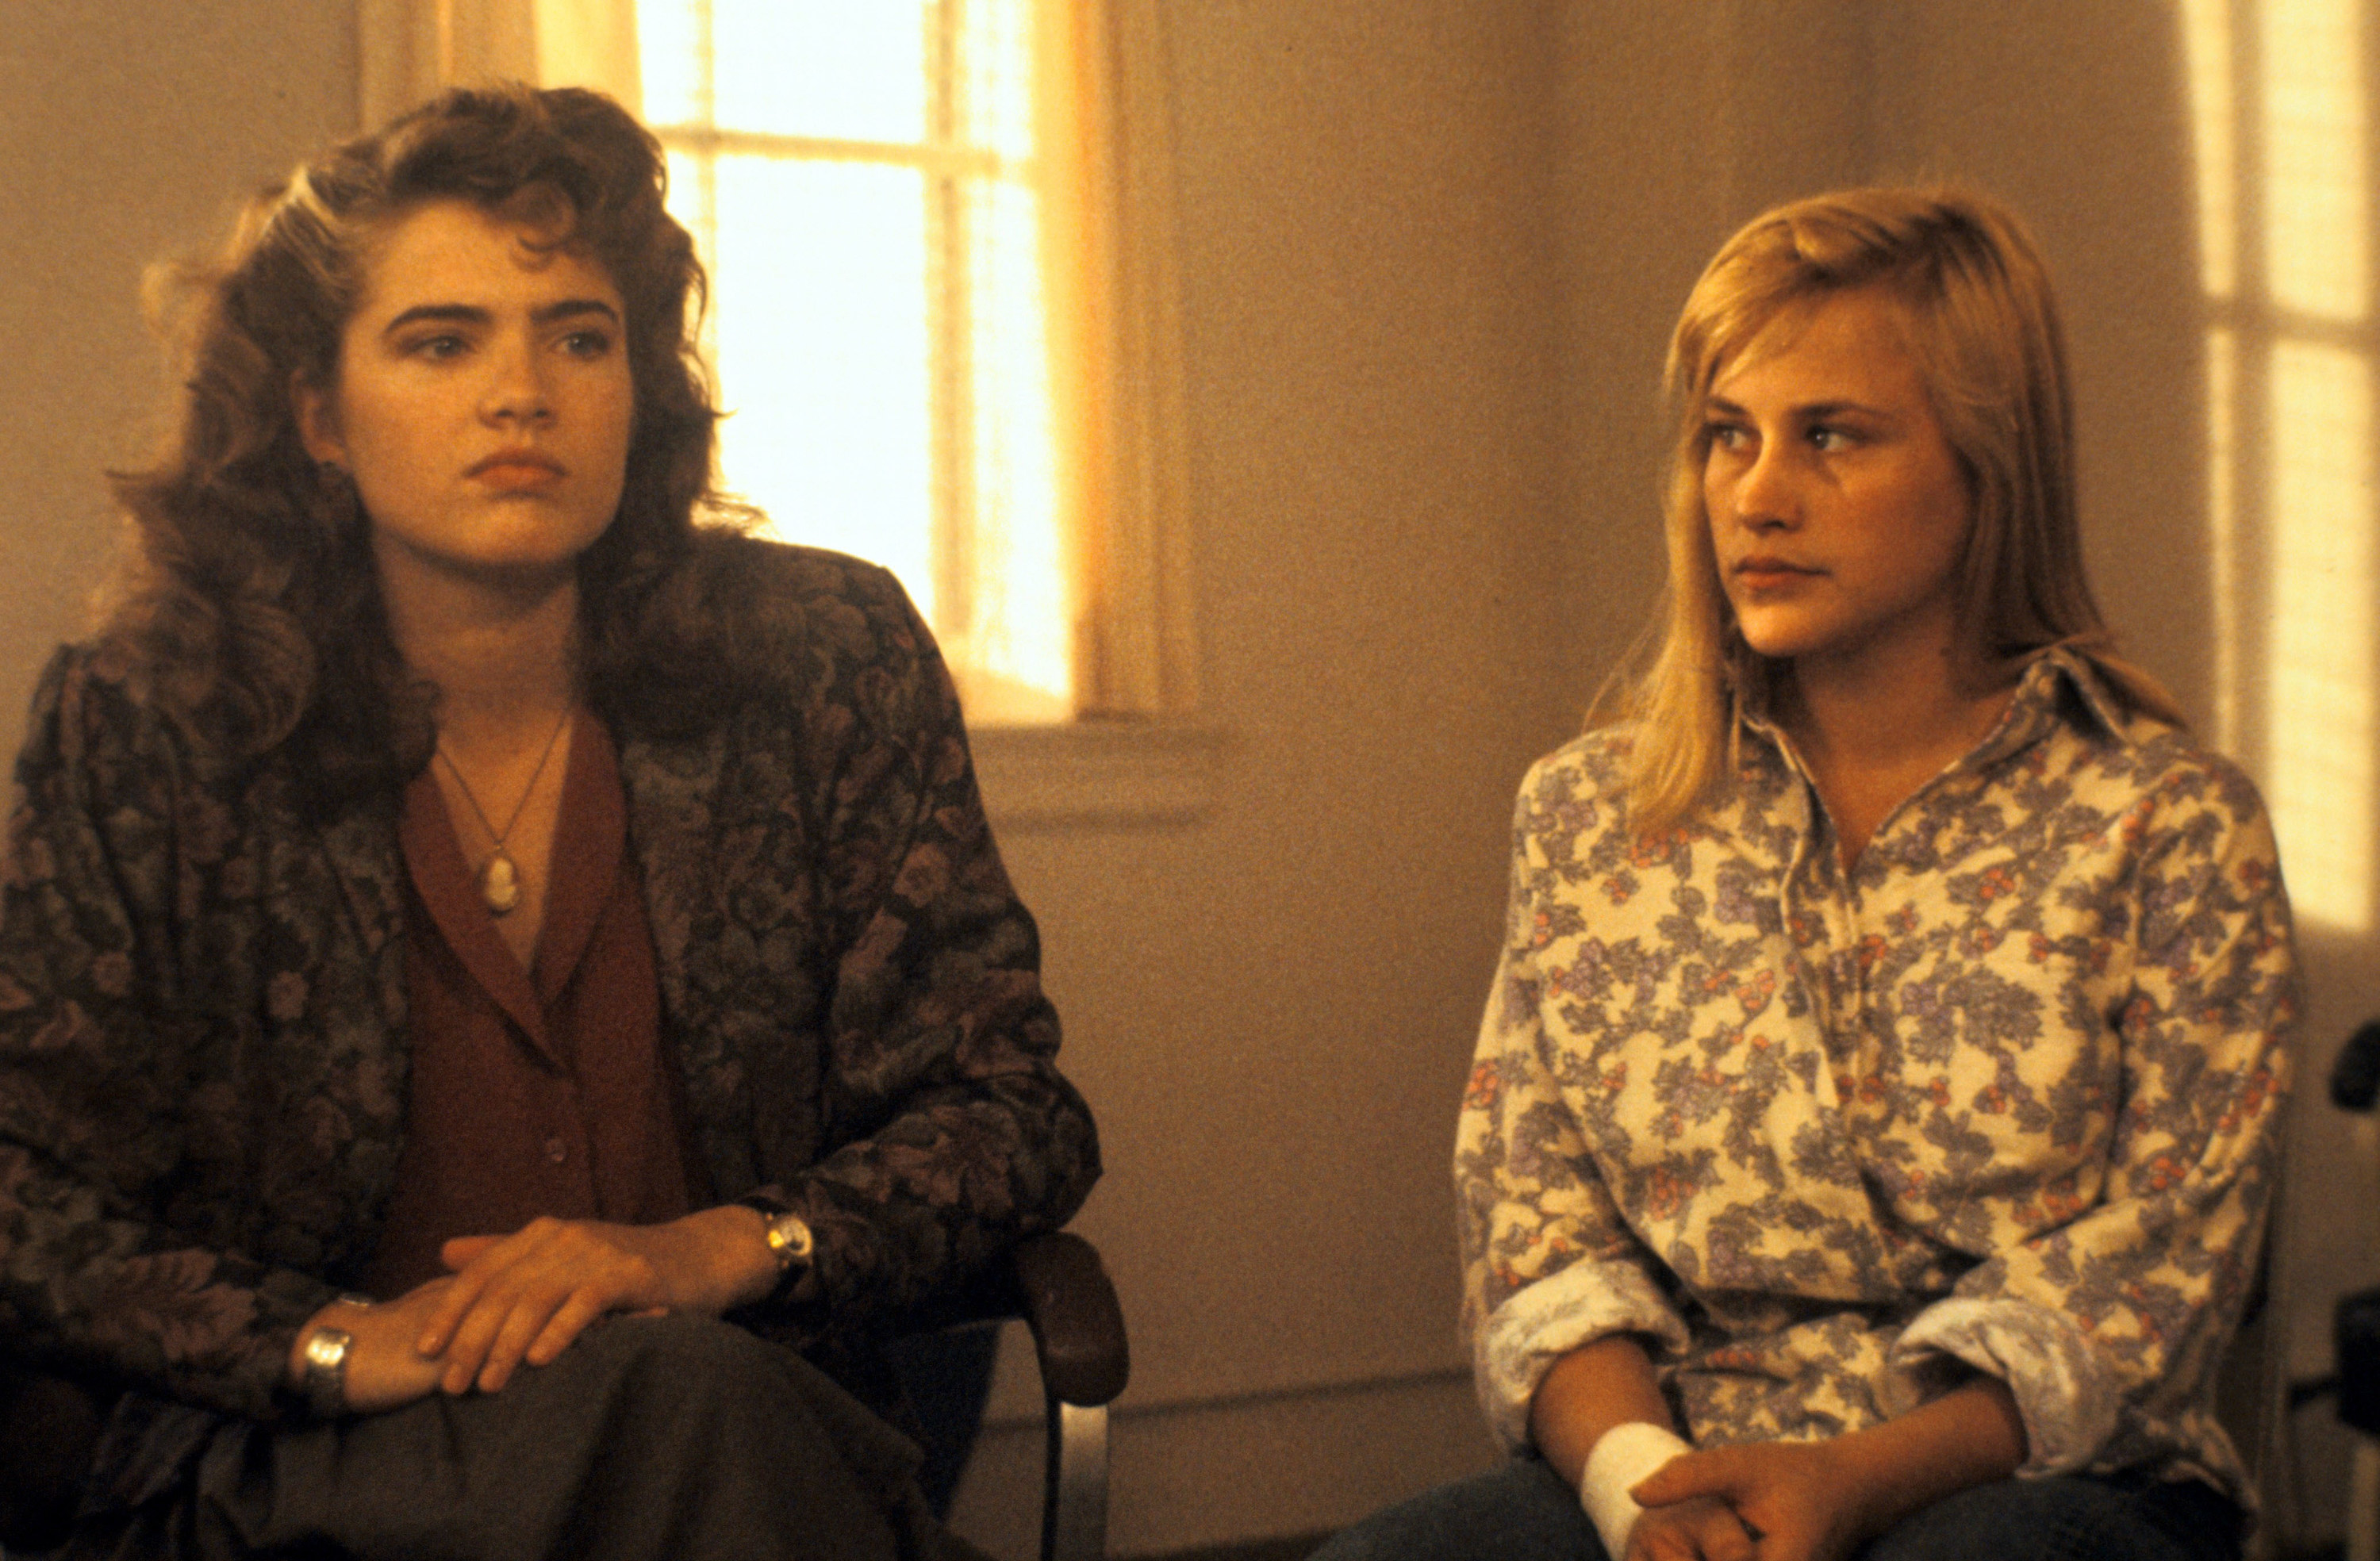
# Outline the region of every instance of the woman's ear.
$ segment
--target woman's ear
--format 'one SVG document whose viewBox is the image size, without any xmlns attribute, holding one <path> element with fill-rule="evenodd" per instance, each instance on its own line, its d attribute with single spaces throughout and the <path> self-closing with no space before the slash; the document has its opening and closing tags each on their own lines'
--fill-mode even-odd
<svg viewBox="0 0 2380 1561">
<path fill-rule="evenodd" d="M 306 452 L 318 463 L 344 467 L 347 466 L 346 447 L 338 430 L 338 423 L 332 395 L 300 373 L 292 377 L 290 394 L 296 424 Z"/>
</svg>

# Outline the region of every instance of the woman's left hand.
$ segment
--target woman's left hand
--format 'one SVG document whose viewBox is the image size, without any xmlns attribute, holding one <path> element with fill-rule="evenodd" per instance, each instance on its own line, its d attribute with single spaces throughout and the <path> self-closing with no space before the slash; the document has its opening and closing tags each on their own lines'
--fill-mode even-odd
<svg viewBox="0 0 2380 1561">
<path fill-rule="evenodd" d="M 1683 1454 L 1633 1488 L 1632 1495 L 1648 1510 L 1705 1496 L 1723 1501 L 1754 1533 L 1758 1561 L 1836 1561 L 1914 1512 L 1958 1491 L 2010 1477 L 2026 1458 L 2028 1434 L 2008 1386 L 1995 1377 L 1978 1376 L 1906 1414 L 1832 1439 L 1749 1444 Z"/>
<path fill-rule="evenodd" d="M 712 1315 L 767 1295 L 777 1280 L 777 1264 L 765 1240 L 765 1223 L 756 1210 L 727 1204 L 660 1225 L 638 1226 L 540 1217 L 510 1235 L 460 1238 L 444 1243 L 441 1257 L 455 1277 L 416 1344 L 419 1354 L 446 1362 L 440 1385 L 444 1393 L 497 1392 L 519 1364 L 548 1365 L 589 1325 L 608 1313 L 676 1312 Z"/>
<path fill-rule="evenodd" d="M 1728 1446 L 1682 1455 L 1633 1488 L 1631 1494 L 1648 1513 L 1701 1497 L 1716 1498 L 1730 1507 L 1755 1537 L 1754 1554 L 1762 1561 L 1840 1561 L 1862 1539 L 1859 1482 L 1833 1442 L 1782 1442 Z"/>
</svg>

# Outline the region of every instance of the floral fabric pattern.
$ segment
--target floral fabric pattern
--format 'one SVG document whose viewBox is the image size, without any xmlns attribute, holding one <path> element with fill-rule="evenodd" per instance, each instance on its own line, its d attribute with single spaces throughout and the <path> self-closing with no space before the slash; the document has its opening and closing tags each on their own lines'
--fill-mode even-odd
<svg viewBox="0 0 2380 1561">
<path fill-rule="evenodd" d="M 356 1276 L 375 1247 L 402 1144 L 407 1093 L 401 865 L 393 798 L 364 799 L 325 826 L 300 814 L 289 775 L 270 758 L 235 776 L 209 769 L 142 696 L 134 670 L 72 647 L 55 659 L 37 696 L 0 899 L 0 1343 L 34 1364 L 132 1386 L 110 1445 L 189 1447 L 192 1436 L 126 1431 L 178 1415 L 159 1400 L 259 1420 L 298 1411 L 280 1377 L 296 1329 Z M 661 979 L 665 1047 L 680 1067 L 695 1146 L 721 1199 L 767 1191 L 805 1215 L 816 1235 L 820 1299 L 748 1318 L 762 1332 L 832 1353 L 1025 1235 L 1062 1224 L 1099 1171 L 1088 1108 L 1055 1069 L 1058 1023 L 1039 987 L 1038 935 L 1001 866 L 978 794 L 954 694 L 929 634 L 889 574 L 820 551 L 714 538 L 690 566 L 735 578 L 761 606 L 734 630 L 775 650 L 783 685 L 696 739 L 659 739 L 613 721 Z M 155 1467 L 103 1474 L 122 1489 L 152 1489 Z"/>
<path fill-rule="evenodd" d="M 1520 794 L 1509 928 L 1460 1122 L 1455 1167 L 1465 1269 L 1464 1322 L 1488 1419 L 1508 1445 L 1525 1442 L 1529 1400 L 1555 1358 L 1609 1333 L 1643 1334 L 1680 1421 L 1698 1446 L 1832 1435 L 1878 1422 L 1976 1370 L 2009 1383 L 2029 1432 L 2028 1473 L 2134 1468 L 2203 1478 L 2244 1499 L 2241 1466 L 2210 1410 L 2214 1374 L 2249 1289 L 2277 1163 L 2297 982 L 2289 915 L 2269 828 L 2251 782 L 2171 728 L 2118 707 L 2085 659 L 2053 650 L 2030 666 L 1995 732 L 1889 817 L 1846 873 L 1813 790 L 1778 732 L 1747 717 L 1735 786 L 1686 826 L 1648 841 L 1630 826 L 1621 793 L 1626 732 L 1591 732 L 1535 766 Z"/>
</svg>

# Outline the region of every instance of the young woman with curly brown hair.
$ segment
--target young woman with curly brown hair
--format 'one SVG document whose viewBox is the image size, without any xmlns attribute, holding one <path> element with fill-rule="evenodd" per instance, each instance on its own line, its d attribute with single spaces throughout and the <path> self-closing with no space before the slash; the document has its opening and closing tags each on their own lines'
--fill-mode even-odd
<svg viewBox="0 0 2380 1561">
<path fill-rule="evenodd" d="M 910 1446 L 851 1394 L 890 1408 L 877 1339 L 905 1308 L 1074 1212 L 1099 1171 L 1088 1112 L 1053 1066 L 1058 1027 L 1038 985 L 1038 943 L 986 830 L 955 699 L 930 637 L 891 577 L 851 558 L 749 540 L 711 488 L 714 412 L 690 345 L 702 279 L 686 234 L 664 212 L 660 148 L 625 112 L 594 93 L 456 91 L 310 163 L 253 203 L 225 257 L 175 278 L 187 381 L 177 442 L 155 469 L 119 480 L 138 545 L 101 632 L 55 659 L 37 696 L 0 915 L 0 1345 L 17 1403 L 84 1426 L 40 1461 L 48 1504 L 13 1470 L 16 1534 L 79 1555 L 915 1555 L 955 1548 L 920 1508 Z"/>
</svg>

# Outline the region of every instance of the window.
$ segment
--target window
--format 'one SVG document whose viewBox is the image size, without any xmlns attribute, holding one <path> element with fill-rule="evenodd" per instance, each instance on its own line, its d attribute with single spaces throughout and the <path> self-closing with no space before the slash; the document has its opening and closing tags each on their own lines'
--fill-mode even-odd
<svg viewBox="0 0 2380 1561">
<path fill-rule="evenodd" d="M 864 555 L 892 567 L 936 627 L 978 725 L 1186 713 L 1194 684 L 1170 242 L 1171 175 L 1161 0 L 361 0 L 363 116 L 370 126 L 449 82 L 503 77 L 601 87 L 641 113 L 669 151 L 673 206 L 701 246 L 713 284 L 706 337 L 721 389 L 722 482 L 766 512 L 777 535 Z"/>
<path fill-rule="evenodd" d="M 1041 241 L 1043 165 L 1036 158 L 1034 0 L 939 0 L 855 6 L 841 0 L 639 0 L 638 25 L 645 117 L 669 151 L 673 209 L 695 235 L 711 276 L 713 308 L 705 343 L 729 417 L 721 432 L 725 484 L 760 506 L 778 536 L 868 557 L 898 574 L 968 682 L 969 708 L 999 718 L 1060 720 L 1072 712 L 1071 599 L 1061 555 Z"/>
</svg>

